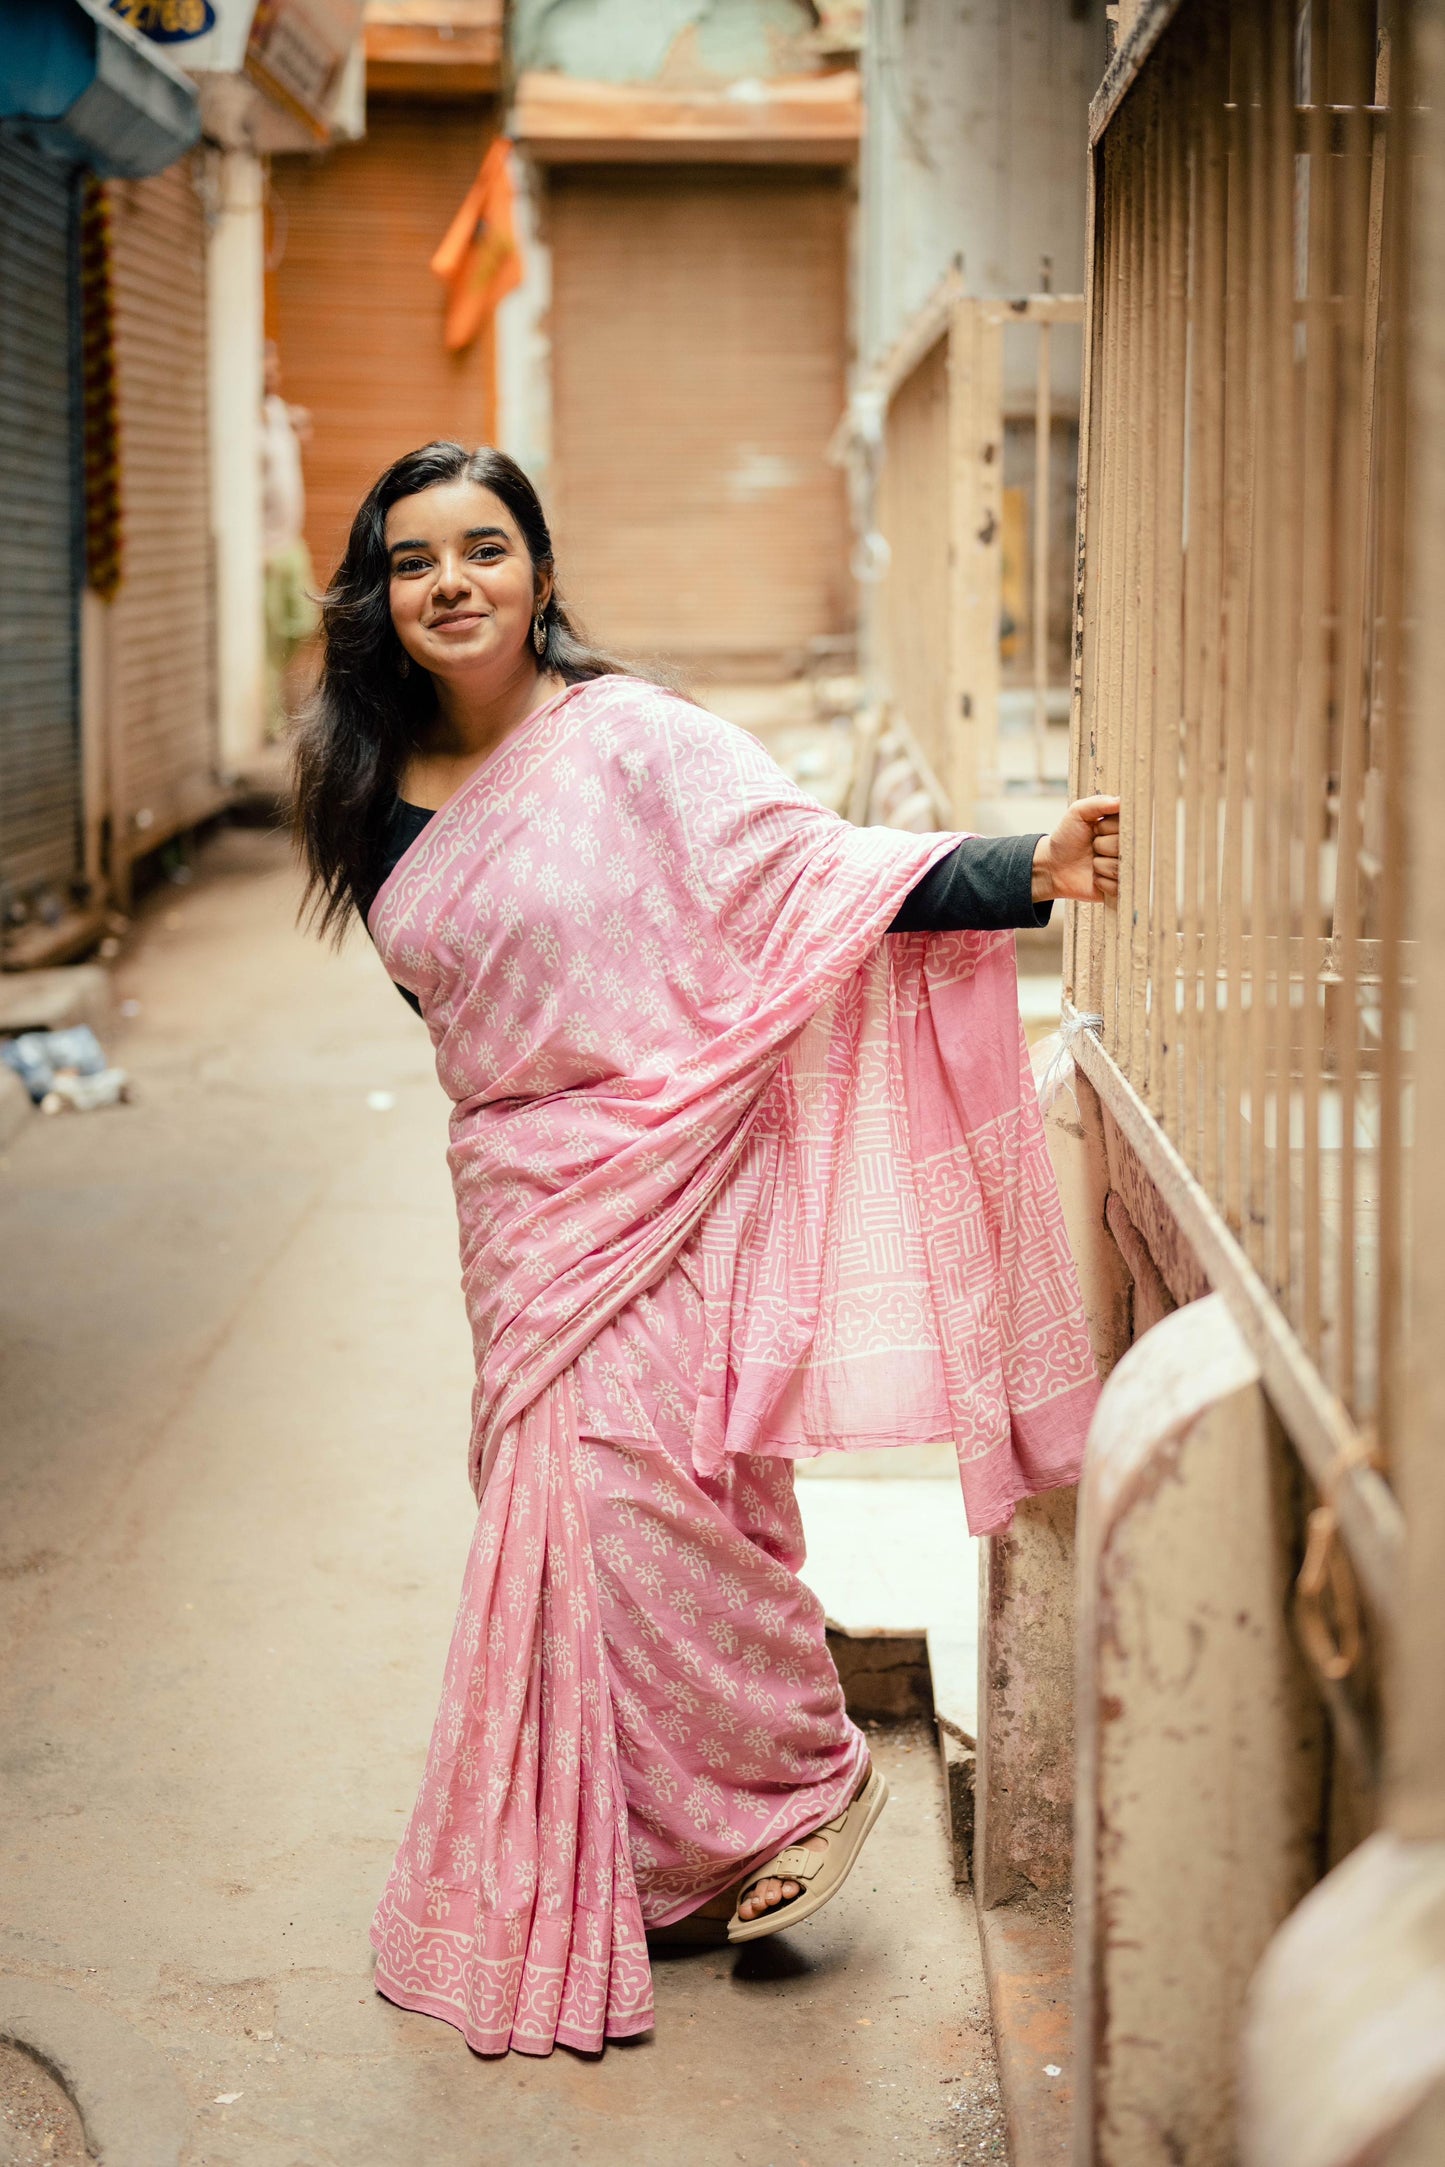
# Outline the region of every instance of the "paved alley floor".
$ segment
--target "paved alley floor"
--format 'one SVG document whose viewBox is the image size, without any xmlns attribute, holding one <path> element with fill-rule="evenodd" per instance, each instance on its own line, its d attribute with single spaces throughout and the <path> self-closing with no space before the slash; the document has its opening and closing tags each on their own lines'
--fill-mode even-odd
<svg viewBox="0 0 1445 2167">
<path fill-rule="evenodd" d="M 7 1650 L 0 1696 L 0 1980 L 60 1989 L 161 2052 L 185 2096 L 192 2167 L 592 2167 L 906 2167 L 1003 2157 L 974 1912 L 949 1881 L 934 1755 L 924 1735 L 878 1734 L 897 1795 L 848 1890 L 814 1925 L 745 1950 L 659 1960 L 656 2033 L 600 2059 L 480 2061 L 448 2027 L 392 2008 L 371 1990 L 368 1920 L 421 1768 L 474 1510 L 464 1472 L 471 1370 L 443 1148 L 446 1116 L 426 1037 L 359 938 L 334 955 L 294 932 L 296 881 L 279 838 L 232 830 L 207 847 L 194 884 L 150 903 L 117 970 L 119 996 L 138 1007 L 113 1040 L 138 1092 L 130 1108 L 32 1121 L 0 1163 L 0 1612 Z M 6 2128 L 0 2082 L 0 2157 L 27 2158 Z"/>
</svg>

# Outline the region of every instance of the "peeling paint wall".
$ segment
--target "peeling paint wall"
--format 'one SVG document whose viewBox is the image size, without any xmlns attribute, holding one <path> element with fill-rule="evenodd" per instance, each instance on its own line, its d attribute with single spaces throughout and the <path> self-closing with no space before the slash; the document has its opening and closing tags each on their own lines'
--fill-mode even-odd
<svg viewBox="0 0 1445 2167">
<path fill-rule="evenodd" d="M 867 123 L 863 155 L 863 237 L 859 345 L 864 364 L 881 356 L 956 257 L 962 256 L 966 289 L 982 296 L 1037 291 L 1042 255 L 1051 256 L 1054 291 L 1082 291 L 1088 103 L 1106 65 L 1103 0 L 1084 0 L 1082 14 L 1062 0 L 872 0 L 863 64 Z"/>
<path fill-rule="evenodd" d="M 754 78 L 766 79 L 809 72 L 818 65 L 813 11 L 804 0 L 517 0 L 511 15 L 512 58 L 517 69 L 552 70 L 574 78 L 613 83 L 655 83 L 677 88 Z"/>
</svg>

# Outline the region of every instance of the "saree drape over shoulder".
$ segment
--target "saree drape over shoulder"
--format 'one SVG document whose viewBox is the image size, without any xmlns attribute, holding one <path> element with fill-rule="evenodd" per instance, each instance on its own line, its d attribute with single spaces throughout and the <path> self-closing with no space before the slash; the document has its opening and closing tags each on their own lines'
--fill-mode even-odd
<svg viewBox="0 0 1445 2167">
<path fill-rule="evenodd" d="M 751 737 L 669 693 L 627 678 L 572 688 L 518 729 L 435 817 L 383 887 L 369 923 L 389 971 L 419 998 L 452 1106 L 450 1154 L 477 1371 L 470 1459 L 480 1514 L 424 1783 L 374 1926 L 381 1991 L 456 2024 L 478 2051 L 592 2049 L 652 2022 L 644 1928 L 682 1916 L 841 1808 L 860 1777 L 865 1748 L 844 1712 L 816 1601 L 796 1578 L 802 1546 L 788 1462 L 823 1450 L 954 1439 L 973 1531 L 1005 1528 L 1018 1498 L 1075 1478 L 1097 1386 L 1018 1019 L 1011 934 L 884 935 L 905 895 L 958 838 L 854 828 L 799 792 Z"/>
</svg>

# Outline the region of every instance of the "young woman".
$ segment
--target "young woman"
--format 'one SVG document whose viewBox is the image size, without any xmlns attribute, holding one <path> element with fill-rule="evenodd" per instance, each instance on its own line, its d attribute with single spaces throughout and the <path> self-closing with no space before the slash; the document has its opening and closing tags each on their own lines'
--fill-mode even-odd
<svg viewBox="0 0 1445 2167">
<path fill-rule="evenodd" d="M 801 1920 L 840 1885 L 887 1795 L 842 1701 L 818 1602 L 796 1577 L 804 1555 L 790 1462 L 821 1450 L 955 1437 L 974 1531 L 1006 1527 L 1017 1498 L 1074 1478 L 1097 1387 L 1017 1016 L 1011 925 L 1036 921 L 1056 895 L 1095 899 L 1117 886 L 1116 800 L 1075 804 L 1050 837 L 984 842 L 853 827 L 801 794 L 749 736 L 584 646 L 558 594 L 549 532 L 531 484 L 503 454 L 436 442 L 389 467 L 362 503 L 324 613 L 325 667 L 298 749 L 298 829 L 323 930 L 362 915 L 393 979 L 425 1019 L 452 1107 L 450 1153 L 477 1370 L 470 1466 L 480 1508 L 425 1777 L 373 1928 L 380 1991 L 457 2026 L 478 2052 L 595 2050 L 652 2024 L 646 1932 L 709 1914 L 737 1941 Z"/>
</svg>

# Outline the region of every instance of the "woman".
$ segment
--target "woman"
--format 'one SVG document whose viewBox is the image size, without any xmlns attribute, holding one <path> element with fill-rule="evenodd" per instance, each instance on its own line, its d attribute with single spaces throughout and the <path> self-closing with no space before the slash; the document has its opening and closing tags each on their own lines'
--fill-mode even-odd
<svg viewBox="0 0 1445 2167">
<path fill-rule="evenodd" d="M 593 2050 L 652 2024 L 646 1933 L 709 1912 L 742 1940 L 806 1916 L 840 1884 L 887 1795 L 843 1704 L 817 1601 L 795 1577 L 804 1553 L 789 1462 L 819 1450 L 955 1437 L 973 1529 L 1006 1527 L 1017 1497 L 1073 1478 L 1097 1387 L 1018 1025 L 1010 934 L 929 930 L 1031 921 L 1053 896 L 1114 892 L 1116 801 L 1084 800 L 1048 836 L 984 844 L 851 826 L 799 793 L 750 737 L 584 647 L 557 592 L 550 538 L 534 491 L 508 458 L 438 442 L 389 467 L 362 504 L 323 616 L 324 669 L 298 752 L 298 827 L 322 928 L 362 914 L 392 977 L 425 1018 L 448 1094 L 465 1297 L 478 1361 L 470 1467 L 480 1509 L 424 1782 L 373 1927 L 381 1992 L 456 2025 L 478 2052 Z"/>
</svg>

